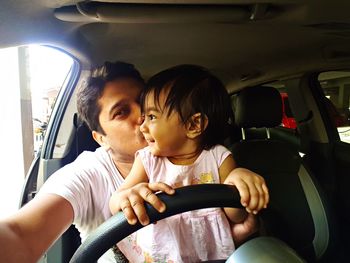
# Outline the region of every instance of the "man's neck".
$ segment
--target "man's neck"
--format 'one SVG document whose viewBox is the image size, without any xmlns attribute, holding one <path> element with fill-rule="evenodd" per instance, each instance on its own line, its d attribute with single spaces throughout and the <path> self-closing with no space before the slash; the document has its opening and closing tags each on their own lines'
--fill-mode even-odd
<svg viewBox="0 0 350 263">
<path fill-rule="evenodd" d="M 124 179 L 125 179 L 130 172 L 131 168 L 132 168 L 133 162 L 117 160 L 116 161 L 114 157 L 113 160 L 113 161 L 120 174 L 121 174 Z"/>
</svg>

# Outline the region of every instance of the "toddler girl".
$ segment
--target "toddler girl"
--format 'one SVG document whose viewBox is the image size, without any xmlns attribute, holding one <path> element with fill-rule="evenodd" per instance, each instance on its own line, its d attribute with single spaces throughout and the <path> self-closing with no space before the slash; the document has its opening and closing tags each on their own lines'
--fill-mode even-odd
<svg viewBox="0 0 350 263">
<path fill-rule="evenodd" d="M 148 83 L 141 98 L 141 106 L 144 119 L 140 129 L 148 143 L 148 147 L 138 151 L 132 168 L 124 183 L 123 190 L 142 182 L 162 182 L 174 188 L 195 184 L 224 183 L 232 184 L 232 180 L 236 173 L 242 172 L 242 168 L 237 168 L 230 151 L 222 145 L 233 119 L 230 99 L 224 86 L 218 79 L 202 67 L 191 65 L 180 65 L 161 72 L 151 78 Z M 247 217 L 247 210 L 235 208 L 210 208 L 187 212 L 170 217 L 148 226 L 137 232 L 137 245 L 142 252 L 146 262 L 196 262 L 209 260 L 226 259 L 234 251 L 234 246 L 230 224 L 242 223 Z M 117 194 L 111 198 L 110 207 L 113 212 L 121 209 Z"/>
</svg>

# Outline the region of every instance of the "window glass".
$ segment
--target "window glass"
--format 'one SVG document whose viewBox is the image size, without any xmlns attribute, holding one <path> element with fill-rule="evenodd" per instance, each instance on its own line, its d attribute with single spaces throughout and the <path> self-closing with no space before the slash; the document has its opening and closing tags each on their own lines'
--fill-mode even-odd
<svg viewBox="0 0 350 263">
<path fill-rule="evenodd" d="M 68 75 L 72 66 L 73 62 L 72 58 L 66 54 L 50 47 L 40 46 L 28 46 L 29 81 L 32 101 L 33 129 L 34 127 L 34 152 L 38 153 L 41 148 L 49 119 L 56 99 L 61 87 Z"/>
<path fill-rule="evenodd" d="M 288 97 L 284 97 L 286 98 L 283 98 L 284 109 L 286 117 L 292 118 L 293 116 L 292 111 L 291 111 Z"/>
<path fill-rule="evenodd" d="M 2 124 L 0 131 L 0 136 L 2 139 L 2 147 L 3 151 L 0 154 L 0 200 L 6 200 L 6 202 L 2 202 L 0 206 L 0 217 L 10 214 L 17 210 L 20 196 L 25 178 L 35 156 L 40 150 L 45 134 L 45 132 L 52 108 L 62 84 L 68 73 L 72 65 L 73 61 L 68 55 L 53 48 L 41 46 L 22 46 L 0 49 L 0 70 L 1 78 L 0 117 Z"/>
<path fill-rule="evenodd" d="M 286 91 L 286 84 L 282 81 L 275 81 L 277 82 L 269 83 L 268 86 L 271 86 L 275 88 L 280 92 L 282 100 L 282 119 L 281 126 L 290 129 L 296 129 L 296 122 L 292 112 L 290 106 L 288 95 Z"/>
<path fill-rule="evenodd" d="M 350 143 L 350 123 L 349 119 L 350 115 L 349 109 L 350 101 L 350 71 L 330 71 L 328 72 L 324 72 L 319 75 L 318 79 L 323 90 L 325 95 L 325 100 L 327 107 L 328 112 L 331 119 L 334 125 L 336 126 L 341 140 L 345 142 Z"/>
</svg>

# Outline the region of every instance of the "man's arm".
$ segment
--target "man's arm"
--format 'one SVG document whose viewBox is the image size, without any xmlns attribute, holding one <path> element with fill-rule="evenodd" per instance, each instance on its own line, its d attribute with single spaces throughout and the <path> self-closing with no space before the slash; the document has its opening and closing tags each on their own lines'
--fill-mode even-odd
<svg viewBox="0 0 350 263">
<path fill-rule="evenodd" d="M 53 243 L 59 237 L 65 232 L 72 223 L 74 215 L 72 206 L 65 198 L 52 194 L 44 194 L 36 197 L 12 216 L 5 219 L 0 220 L 0 262 L 36 262 Z"/>
</svg>

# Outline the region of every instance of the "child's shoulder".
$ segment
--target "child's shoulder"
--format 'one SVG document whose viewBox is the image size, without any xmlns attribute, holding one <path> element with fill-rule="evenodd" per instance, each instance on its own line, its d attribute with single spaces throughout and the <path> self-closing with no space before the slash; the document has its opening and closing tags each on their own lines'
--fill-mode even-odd
<svg viewBox="0 0 350 263">
<path fill-rule="evenodd" d="M 149 162 L 158 162 L 164 160 L 164 157 L 156 156 L 153 154 L 152 153 L 149 146 L 146 147 L 141 149 L 136 152 L 135 157 L 139 157 L 138 156 L 142 159 L 140 160 L 147 160 Z"/>
<path fill-rule="evenodd" d="M 147 146 L 137 151 L 135 156 L 140 156 L 142 158 L 154 158 L 155 156 L 151 153 L 150 148 L 151 147 Z"/>
<path fill-rule="evenodd" d="M 232 154 L 230 150 L 225 147 L 226 146 L 220 145 L 219 144 L 214 146 L 208 150 L 207 151 L 207 155 L 210 156 L 215 159 L 218 165 L 220 166 L 225 159 L 230 155 Z"/>
<path fill-rule="evenodd" d="M 229 149 L 222 145 L 218 144 L 212 147 L 208 150 L 210 152 L 222 154 L 220 153 L 231 153 Z"/>
</svg>

